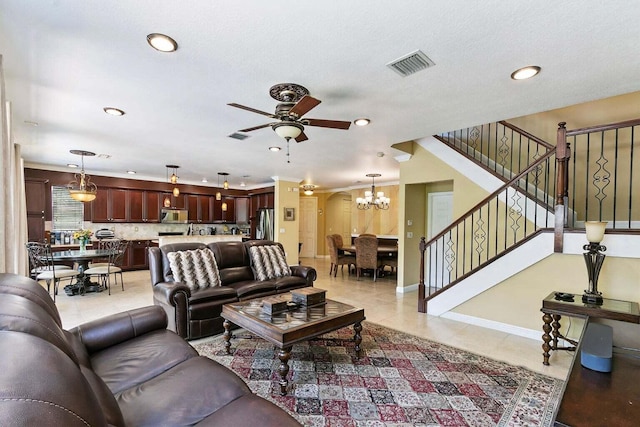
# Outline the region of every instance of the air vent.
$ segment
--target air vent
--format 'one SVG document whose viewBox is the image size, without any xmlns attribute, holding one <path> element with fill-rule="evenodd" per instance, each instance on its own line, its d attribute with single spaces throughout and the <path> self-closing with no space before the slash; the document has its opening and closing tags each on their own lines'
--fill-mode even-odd
<svg viewBox="0 0 640 427">
<path fill-rule="evenodd" d="M 436 64 L 420 50 L 415 51 L 410 53 L 387 64 L 386 65 L 397 73 L 404 77 L 408 76 L 417 72 L 428 68 Z"/>
<path fill-rule="evenodd" d="M 239 140 L 243 140 L 249 137 L 249 135 L 243 134 L 236 132 L 229 135 L 228 136 L 228 137 Z"/>
</svg>

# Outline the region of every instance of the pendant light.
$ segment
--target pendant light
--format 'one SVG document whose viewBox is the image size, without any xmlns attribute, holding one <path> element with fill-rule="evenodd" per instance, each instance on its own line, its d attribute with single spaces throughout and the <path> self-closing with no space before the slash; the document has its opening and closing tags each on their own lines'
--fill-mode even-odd
<svg viewBox="0 0 640 427">
<path fill-rule="evenodd" d="M 169 172 L 169 169 L 172 169 L 172 173 L 170 177 L 168 179 L 169 182 L 174 185 L 174 187 L 172 191 L 172 194 L 177 198 L 180 194 L 179 188 L 177 186 L 178 178 L 177 173 L 177 169 L 180 167 L 176 165 L 166 165 L 167 171 L 167 176 Z M 166 199 L 164 203 L 166 206 Z"/>
<path fill-rule="evenodd" d="M 220 176 L 224 177 L 223 189 L 227 190 L 229 188 L 229 184 L 226 177 L 230 174 L 229 173 L 223 172 L 218 172 L 218 189 L 220 186 Z M 220 191 L 221 190 L 218 190 L 215 196 L 218 201 L 222 199 L 222 195 Z M 227 206 L 226 202 L 222 202 L 222 211 L 227 211 Z"/>
<path fill-rule="evenodd" d="M 75 200 L 82 202 L 90 202 L 96 198 L 97 186 L 90 181 L 90 176 L 85 174 L 84 167 L 84 156 L 95 156 L 95 153 L 82 150 L 70 150 L 71 155 L 72 154 L 81 156 L 81 169 L 80 174 L 74 174 L 74 180 L 69 183 L 67 187 L 71 197 Z"/>
<path fill-rule="evenodd" d="M 365 176 L 372 178 L 372 182 L 371 191 L 365 191 L 365 197 L 358 197 L 356 200 L 357 208 L 361 210 L 365 210 L 369 209 L 373 207 L 380 210 L 388 210 L 390 206 L 390 198 L 384 196 L 384 192 L 376 192 L 375 185 L 375 178 L 381 176 L 381 174 L 372 173 Z"/>
</svg>

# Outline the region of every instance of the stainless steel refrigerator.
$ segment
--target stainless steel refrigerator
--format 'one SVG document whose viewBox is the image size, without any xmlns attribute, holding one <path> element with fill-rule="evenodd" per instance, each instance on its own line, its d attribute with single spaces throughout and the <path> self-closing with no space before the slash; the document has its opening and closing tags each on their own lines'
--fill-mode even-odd
<svg viewBox="0 0 640 427">
<path fill-rule="evenodd" d="M 258 211 L 258 222 L 256 228 L 256 239 L 274 240 L 274 209 L 268 208 L 259 208 Z"/>
</svg>

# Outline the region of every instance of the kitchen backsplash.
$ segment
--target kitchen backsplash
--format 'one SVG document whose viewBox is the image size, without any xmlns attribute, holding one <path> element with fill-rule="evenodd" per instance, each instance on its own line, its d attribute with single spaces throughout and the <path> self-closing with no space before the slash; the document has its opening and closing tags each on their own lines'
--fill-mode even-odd
<svg viewBox="0 0 640 427">
<path fill-rule="evenodd" d="M 152 224 L 134 223 L 101 223 L 83 222 L 83 229 L 89 229 L 95 234 L 96 231 L 102 228 L 113 230 L 116 237 L 129 240 L 142 239 L 153 239 L 158 237 L 159 233 L 166 233 L 170 232 L 187 234 L 189 224 L 168 224 L 156 223 Z M 193 224 L 193 234 L 211 234 L 212 229 L 215 229 L 215 234 L 231 234 L 231 229 L 238 226 L 235 224 Z M 45 225 L 46 230 L 51 230 L 52 223 L 48 220 Z"/>
</svg>

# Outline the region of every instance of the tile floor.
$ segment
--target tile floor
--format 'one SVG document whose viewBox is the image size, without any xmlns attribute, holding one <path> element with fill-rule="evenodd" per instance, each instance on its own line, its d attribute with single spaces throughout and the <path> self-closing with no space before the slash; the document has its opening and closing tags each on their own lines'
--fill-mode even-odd
<svg viewBox="0 0 640 427">
<path fill-rule="evenodd" d="M 542 358 L 541 340 L 533 340 L 460 322 L 427 315 L 417 311 L 417 292 L 397 294 L 395 275 L 380 278 L 374 283 L 368 275 L 356 282 L 355 275 L 349 276 L 346 269 L 342 272 L 339 268 L 336 278 L 329 276 L 329 258 L 301 258 L 301 264 L 314 266 L 318 272 L 318 279 L 315 283 L 316 287 L 327 290 L 327 297 L 349 304 L 363 307 L 368 321 L 480 354 L 561 379 L 566 378 L 574 353 L 560 351 L 552 353 L 550 366 L 543 366 Z M 58 295 L 56 303 L 61 314 L 64 327 L 68 329 L 81 323 L 113 313 L 152 304 L 152 299 L 149 270 L 124 273 L 125 291 L 118 285 L 112 285 L 111 296 L 104 292 L 70 297 L 62 292 Z"/>
</svg>

